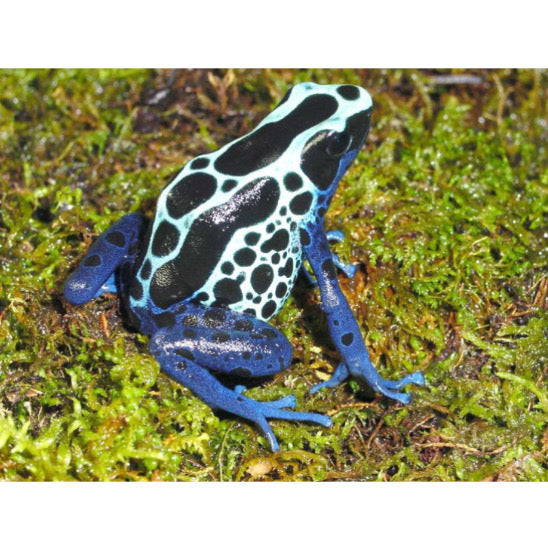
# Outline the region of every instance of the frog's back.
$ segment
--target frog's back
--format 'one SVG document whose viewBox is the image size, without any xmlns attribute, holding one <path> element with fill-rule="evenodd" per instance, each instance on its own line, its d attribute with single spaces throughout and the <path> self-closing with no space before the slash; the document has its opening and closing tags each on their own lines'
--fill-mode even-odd
<svg viewBox="0 0 548 548">
<path fill-rule="evenodd" d="M 334 116 L 340 106 L 335 86 L 317 86 L 313 84 L 300 84 L 280 104 L 255 130 L 218 150 L 191 160 L 166 187 L 158 199 L 157 209 L 130 292 L 131 307 L 161 311 L 186 300 L 193 300 L 208 306 L 224 306 L 265 319 L 270 318 L 280 309 L 289 295 L 301 262 L 301 248 L 299 240 L 299 226 L 302 220 L 327 207 L 328 197 L 321 185 L 326 166 L 319 166 L 314 153 L 314 139 L 330 130 L 342 130 L 347 124 L 348 116 Z M 323 178 L 332 182 L 335 174 L 329 174 Z M 329 122 L 329 129 L 321 125 Z"/>
</svg>

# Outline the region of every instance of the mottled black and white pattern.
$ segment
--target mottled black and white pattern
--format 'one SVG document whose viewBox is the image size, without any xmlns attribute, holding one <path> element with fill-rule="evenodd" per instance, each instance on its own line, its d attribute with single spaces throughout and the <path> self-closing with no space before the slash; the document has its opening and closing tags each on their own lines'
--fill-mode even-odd
<svg viewBox="0 0 548 548">
<path fill-rule="evenodd" d="M 314 215 L 317 202 L 337 176 L 340 156 L 353 145 L 361 144 L 371 111 L 371 101 L 367 93 L 355 86 L 318 86 L 311 83 L 296 86 L 280 105 L 252 132 L 216 151 L 192 160 L 164 190 L 159 198 L 150 237 L 131 292 L 131 307 L 164 309 L 185 299 L 192 299 L 206 306 L 224 306 L 267 320 L 278 312 L 288 297 L 302 261 L 298 226 L 305 219 Z M 319 159 L 334 133 L 345 134 L 345 149 Z M 362 117 L 361 135 L 354 127 L 353 117 Z"/>
</svg>

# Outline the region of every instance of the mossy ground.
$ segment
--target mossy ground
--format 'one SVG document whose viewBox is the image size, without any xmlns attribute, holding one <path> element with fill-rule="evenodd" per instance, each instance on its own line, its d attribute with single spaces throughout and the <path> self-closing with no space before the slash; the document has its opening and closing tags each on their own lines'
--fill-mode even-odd
<svg viewBox="0 0 548 548">
<path fill-rule="evenodd" d="M 206 71 L 25 70 L 0 72 L 0 476 L 13 480 L 548 480 L 548 261 L 547 72 L 530 70 L 464 71 L 236 70 Z M 370 91 L 376 103 L 370 139 L 341 184 L 327 218 L 327 229 L 343 229 L 347 239 L 334 247 L 344 260 L 360 264 L 357 276 L 350 280 L 340 274 L 340 283 L 363 330 L 371 356 L 384 376 L 396 378 L 416 369 L 426 373 L 427 387 L 412 389 L 416 399 L 405 408 L 350 381 L 334 390 L 307 396 L 308 387 L 331 374 L 338 359 L 319 309 L 317 292 L 301 282 L 275 323 L 294 343 L 294 362 L 289 371 L 253 385 L 251 396 L 266 400 L 296 393 L 300 408 L 329 414 L 336 425 L 330 429 L 297 423 L 271 421 L 283 451 L 272 455 L 255 427 L 231 416 L 216 414 L 187 390 L 165 377 L 147 351 L 147 338 L 125 328 L 115 296 L 101 298 L 82 307 L 71 307 L 61 298 L 64 281 L 97 235 L 128 211 L 153 212 L 155 198 L 177 169 L 190 158 L 223 144 L 251 129 L 277 102 L 293 82 L 303 81 L 360 83 Z"/>
</svg>

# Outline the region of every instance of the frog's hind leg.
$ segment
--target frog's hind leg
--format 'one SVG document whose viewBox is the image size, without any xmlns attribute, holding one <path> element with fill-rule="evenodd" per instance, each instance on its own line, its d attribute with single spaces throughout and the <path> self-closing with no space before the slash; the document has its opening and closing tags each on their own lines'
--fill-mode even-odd
<svg viewBox="0 0 548 548">
<path fill-rule="evenodd" d="M 190 355 L 201 366 L 220 373 L 245 377 L 257 377 L 269 375 L 285 370 L 290 364 L 292 356 L 292 348 L 284 334 L 267 323 L 253 316 L 236 312 L 226 308 L 205 307 L 194 303 L 185 303 L 176 307 L 176 313 L 170 318 L 166 313 L 159 317 L 158 328 L 168 324 L 175 329 L 177 340 L 173 342 L 181 355 Z"/>
<path fill-rule="evenodd" d="M 282 333 L 266 323 L 251 316 L 245 316 L 227 309 L 213 308 L 208 309 L 199 305 L 185 304 L 180 307 L 178 314 L 173 316 L 171 325 L 166 326 L 166 315 L 161 316 L 163 325 L 151 339 L 151 352 L 159 361 L 164 372 L 191 390 L 211 407 L 229 412 L 256 423 L 262 430 L 274 451 L 280 448 L 266 418 L 273 418 L 313 422 L 326 426 L 332 425 L 330 418 L 316 413 L 298 412 L 287 409 L 295 407 L 296 401 L 292 395 L 272 402 L 259 402 L 242 395 L 246 387 L 238 386 L 232 390 L 224 386 L 209 370 L 246 377 L 269 375 L 285 369 L 290 363 L 292 354 L 290 344 Z"/>
<path fill-rule="evenodd" d="M 144 216 L 134 213 L 125 216 L 106 231 L 94 242 L 76 270 L 69 278 L 65 284 L 64 293 L 66 300 L 72 304 L 83 304 L 104 293 L 116 291 L 115 272 L 122 263 L 132 260 L 138 246 L 139 237 L 144 223 Z"/>
</svg>

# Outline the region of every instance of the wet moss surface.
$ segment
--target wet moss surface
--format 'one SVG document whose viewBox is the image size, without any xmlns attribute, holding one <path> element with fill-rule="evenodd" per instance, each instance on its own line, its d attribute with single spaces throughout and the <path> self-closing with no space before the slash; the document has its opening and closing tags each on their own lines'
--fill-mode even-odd
<svg viewBox="0 0 548 548">
<path fill-rule="evenodd" d="M 466 71 L 360 70 L 204 70 L 194 71 L 114 70 L 0 71 L 0 477 L 7 480 L 332 480 L 548 480 L 548 163 L 547 71 L 529 70 Z M 318 294 L 301 279 L 287 305 L 273 323 L 287 334 L 295 349 L 290 370 L 252 385 L 249 394 L 262 401 L 296 393 L 300 409 L 330 414 L 334 428 L 271 420 L 283 450 L 272 455 L 256 427 L 228 415 L 215 414 L 208 406 L 162 374 L 147 349 L 147 338 L 126 328 L 115 296 L 103 297 L 79 308 L 62 300 L 62 285 L 96 236 L 128 211 L 152 213 L 157 195 L 182 164 L 194 156 L 217 147 L 252 129 L 295 82 L 306 81 L 358 83 L 370 90 L 375 102 L 372 135 L 339 187 L 327 217 L 327 228 L 343 230 L 347 238 L 333 248 L 344 260 L 359 265 L 355 278 L 338 277 L 365 337 L 372 359 L 383 375 L 394 379 L 417 369 L 426 373 L 427 387 L 412 389 L 415 399 L 405 408 L 351 381 L 335 389 L 308 396 L 309 386 L 328 377 L 339 361 L 319 310 Z"/>
</svg>

